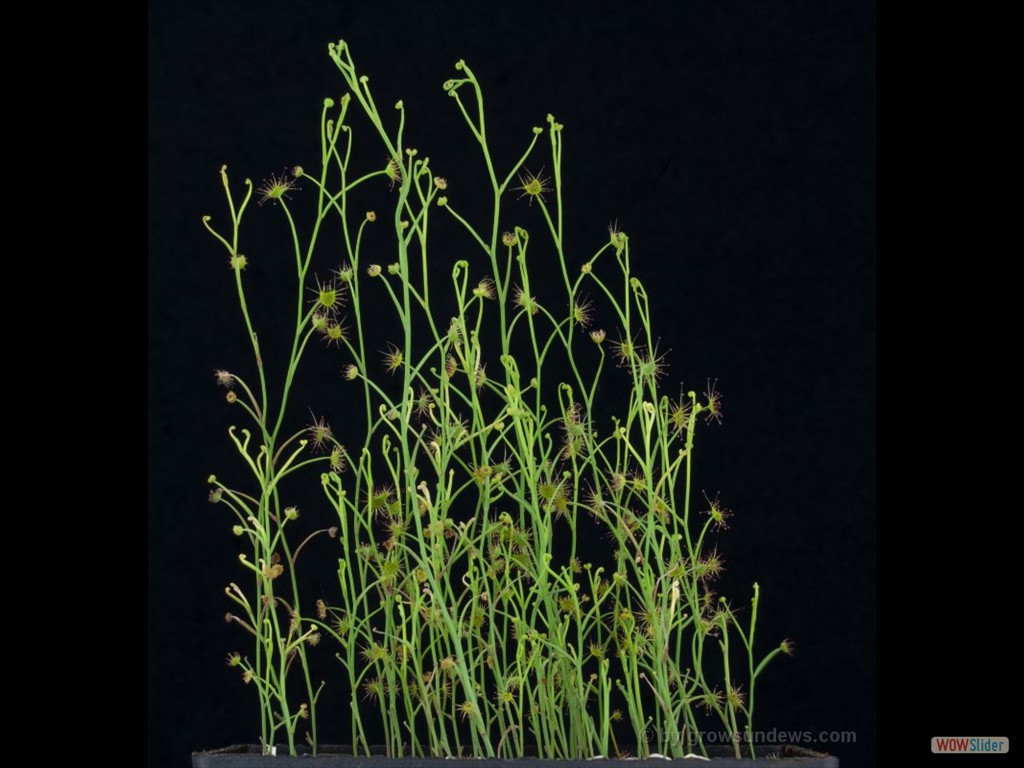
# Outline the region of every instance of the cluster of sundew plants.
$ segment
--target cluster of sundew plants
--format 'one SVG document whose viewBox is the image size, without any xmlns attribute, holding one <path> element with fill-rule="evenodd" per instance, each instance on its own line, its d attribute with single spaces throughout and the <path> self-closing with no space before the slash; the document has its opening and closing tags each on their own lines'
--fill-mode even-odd
<svg viewBox="0 0 1024 768">
<path fill-rule="evenodd" d="M 344 41 L 328 50 L 351 90 L 337 103 L 327 98 L 320 119 L 320 173 L 273 177 L 255 192 L 281 209 L 293 240 L 298 294 L 292 347 L 281 396 L 272 404 L 242 277 L 247 261 L 238 251 L 241 218 L 254 192 L 251 182 L 239 206 L 221 169 L 233 225 L 230 237 L 214 233 L 227 249 L 257 366 L 258 394 L 233 372 L 216 374 L 257 427 L 258 446 L 246 428 L 230 434 L 258 483 L 258 496 L 215 483 L 214 498 L 230 505 L 255 554 L 241 559 L 256 577 L 252 597 L 233 583 L 227 592 L 245 614 L 228 616 L 255 635 L 253 660 L 235 653 L 228 657 L 259 690 L 265 748 L 283 731 L 293 753 L 299 719 L 310 719 L 307 739 L 316 747 L 316 698 L 307 656 L 324 635 L 332 639 L 348 680 L 352 748 L 367 753 L 379 732 L 390 755 L 591 757 L 595 755 L 704 753 L 700 726 L 717 722 L 752 751 L 755 682 L 769 660 L 792 649 L 786 640 L 758 659 L 754 649 L 758 586 L 746 617 L 713 591 L 724 562 L 711 540 L 732 514 L 715 499 L 696 510 L 690 483 L 696 425 L 721 420 L 721 398 L 714 385 L 670 399 L 658 386 L 667 366 L 652 334 L 646 292 L 631 270 L 629 237 L 614 225 L 592 256 L 576 261 L 563 249 L 562 126 L 550 115 L 509 171 L 498 173 L 488 143 L 481 86 L 463 61 L 455 65 L 461 76 L 444 84 L 478 144 L 494 203 L 488 220 L 475 224 L 459 213 L 458 190 L 431 170 L 428 159 L 404 144 L 405 110 L 398 102 L 398 130 L 391 135 Z M 340 595 L 301 612 L 295 559 L 316 530 L 293 549 L 288 540 L 297 512 L 279 500 L 282 477 L 319 465 L 321 486 L 338 522 L 326 531 L 345 551 L 336 564 Z M 343 443 L 321 417 L 283 441 L 280 434 L 299 361 L 316 336 L 347 354 L 345 400 L 362 400 L 364 431 Z M 432 216 L 449 216 L 467 233 L 475 255 L 450 265 L 449 281 L 430 288 L 439 270 L 428 233 Z M 355 104 L 384 144 L 386 166 L 360 174 L 348 112 Z M 383 300 L 394 306 L 395 338 L 381 351 L 369 343 L 365 307 Z M 316 193 L 317 217 L 305 238 L 288 200 L 300 177 Z M 610 376 L 626 376 L 628 396 L 601 425 L 598 388 Z M 352 200 L 365 185 L 385 183 L 392 189 L 388 215 L 366 212 Z M 367 227 L 391 229 L 397 259 L 384 267 L 363 253 L 381 248 Z M 608 552 L 587 558 L 578 549 L 583 521 L 603 530 Z M 313 254 L 329 248 L 340 265 L 327 281 L 310 277 Z M 537 206 L 544 245 L 532 244 L 529 230 L 505 222 Z M 545 132 L 550 145 L 550 176 L 525 170 Z M 561 297 L 538 300 L 530 270 L 544 272 Z M 340 224 L 339 242 L 319 244 L 324 222 L 336 216 Z M 593 323 L 600 305 L 619 332 L 615 342 Z M 299 683 L 286 682 L 297 662 Z"/>
</svg>

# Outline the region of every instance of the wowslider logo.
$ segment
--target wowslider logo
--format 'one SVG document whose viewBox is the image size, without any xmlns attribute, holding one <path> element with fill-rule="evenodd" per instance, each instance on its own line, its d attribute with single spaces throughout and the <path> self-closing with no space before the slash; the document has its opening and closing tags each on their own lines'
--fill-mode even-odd
<svg viewBox="0 0 1024 768">
<path fill-rule="evenodd" d="M 931 742 L 931 753 L 948 753 L 952 754 L 965 753 L 981 754 L 988 753 L 1009 753 L 1008 737 L 932 737 Z"/>
</svg>

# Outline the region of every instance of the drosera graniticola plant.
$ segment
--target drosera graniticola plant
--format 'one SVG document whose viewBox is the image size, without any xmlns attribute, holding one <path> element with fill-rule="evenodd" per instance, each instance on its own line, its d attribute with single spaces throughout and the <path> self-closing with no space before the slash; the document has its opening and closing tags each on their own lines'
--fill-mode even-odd
<svg viewBox="0 0 1024 768">
<path fill-rule="evenodd" d="M 652 331 L 647 295 L 631 264 L 629 236 L 614 222 L 585 256 L 563 247 L 562 125 L 549 115 L 510 168 L 499 168 L 490 150 L 481 85 L 463 61 L 443 87 L 464 119 L 486 174 L 486 186 L 467 189 L 433 171 L 428 157 L 406 142 L 406 108 L 397 102 L 397 128 L 390 131 L 345 42 L 328 46 L 349 90 L 339 101 L 325 99 L 320 116 L 318 161 L 238 188 L 221 168 L 230 219 L 226 228 L 203 222 L 226 249 L 255 364 L 250 374 L 216 371 L 244 425 L 230 427 L 229 437 L 252 477 L 244 487 L 229 487 L 211 476 L 211 498 L 233 512 L 235 532 L 247 546 L 240 559 L 245 577 L 226 589 L 235 606 L 227 617 L 251 635 L 250 650 L 227 657 L 259 694 L 263 750 L 317 741 L 319 683 L 310 673 L 310 656 L 325 648 L 341 662 L 340 684 L 350 695 L 349 734 L 353 751 L 366 754 L 378 733 L 390 755 L 575 757 L 704 753 L 702 731 L 722 727 L 750 754 L 756 680 L 772 657 L 793 651 L 787 640 L 760 654 L 754 643 L 760 588 L 742 611 L 714 591 L 724 563 L 715 540 L 733 512 L 693 487 L 694 439 L 699 426 L 722 420 L 722 399 L 715 383 L 671 397 L 661 391 L 668 361 Z M 254 195 L 291 235 L 293 254 L 279 254 L 281 276 L 294 269 L 291 352 L 281 370 L 266 370 L 257 325 L 264 320 L 248 300 L 242 224 Z M 293 433 L 284 428 L 303 413 L 289 403 L 301 361 L 318 342 L 334 349 L 342 372 L 322 386 L 322 404 L 343 400 L 347 430 L 339 435 L 315 412 Z M 299 554 L 316 536 L 334 537 L 337 592 L 307 605 L 301 599 Z M 281 482 L 293 477 L 322 487 L 321 511 L 300 518 Z M 464 259 L 452 259 L 430 226 L 444 216 L 465 234 Z M 360 196 L 388 189 L 388 210 L 366 210 Z M 616 380 L 623 397 L 610 403 L 599 385 Z M 390 307 L 390 324 L 381 322 L 381 307 Z"/>
</svg>

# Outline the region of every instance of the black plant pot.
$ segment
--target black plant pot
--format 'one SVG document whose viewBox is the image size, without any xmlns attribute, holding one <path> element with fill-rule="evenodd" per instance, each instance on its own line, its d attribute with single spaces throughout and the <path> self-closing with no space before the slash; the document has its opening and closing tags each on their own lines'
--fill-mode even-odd
<svg viewBox="0 0 1024 768">
<path fill-rule="evenodd" d="M 751 759 L 737 759 L 729 746 L 708 747 L 709 760 L 695 758 L 672 760 L 664 758 L 652 758 L 642 761 L 635 759 L 583 759 L 565 760 L 530 758 L 513 759 L 469 758 L 454 760 L 450 758 L 388 757 L 382 754 L 369 756 L 353 756 L 350 747 L 324 745 L 315 759 L 307 753 L 297 756 L 264 756 L 257 745 L 240 745 L 204 752 L 192 753 L 192 768 L 309 768 L 312 761 L 318 768 L 452 768 L 454 762 L 456 768 L 635 768 L 643 761 L 654 768 L 670 762 L 684 763 L 688 766 L 710 766 L 714 768 L 750 768 Z M 768 760 L 771 768 L 839 768 L 839 761 L 836 757 L 790 745 L 758 745 L 757 750 L 758 760 Z"/>
</svg>

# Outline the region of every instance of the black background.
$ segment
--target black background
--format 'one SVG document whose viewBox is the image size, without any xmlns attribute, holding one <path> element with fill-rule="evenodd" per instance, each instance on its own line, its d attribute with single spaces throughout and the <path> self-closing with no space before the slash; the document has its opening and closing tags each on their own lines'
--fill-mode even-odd
<svg viewBox="0 0 1024 768">
<path fill-rule="evenodd" d="M 235 180 L 260 180 L 313 156 L 320 101 L 343 92 L 342 79 L 326 55 L 328 40 L 347 40 L 382 109 L 403 98 L 409 138 L 451 182 L 473 148 L 451 100 L 439 88 L 463 57 L 483 83 L 496 155 L 507 166 L 550 111 L 565 125 L 563 166 L 570 248 L 593 250 L 614 218 L 631 237 L 635 268 L 648 287 L 655 331 L 670 350 L 669 393 L 679 380 L 699 388 L 711 376 L 725 395 L 725 421 L 702 436 L 697 486 L 721 497 L 737 514 L 722 541 L 731 593 L 741 603 L 753 580 L 762 585 L 761 639 L 795 638 L 798 654 L 775 662 L 759 688 L 757 729 L 855 731 L 857 743 L 821 745 L 848 765 L 871 765 L 875 749 L 875 19 L 871 3 L 762 2 L 536 3 L 387 2 L 191 3 L 176 0 L 150 5 L 150 49 L 149 756 L 151 765 L 184 766 L 191 750 L 256 739 L 254 696 L 222 662 L 244 639 L 220 619 L 229 606 L 221 589 L 239 576 L 228 518 L 205 502 L 205 477 L 232 462 L 224 432 L 231 419 L 211 373 L 217 367 L 245 369 L 244 338 L 224 252 L 200 226 L 201 215 L 226 218 L 217 169 L 226 163 Z M 253 230 L 267 241 L 249 246 L 254 263 L 271 261 L 276 211 L 266 208 Z M 318 355 L 314 367 L 336 377 L 343 362 L 336 356 Z M 326 408 L 336 432 L 344 421 L 344 404 Z"/>
</svg>

